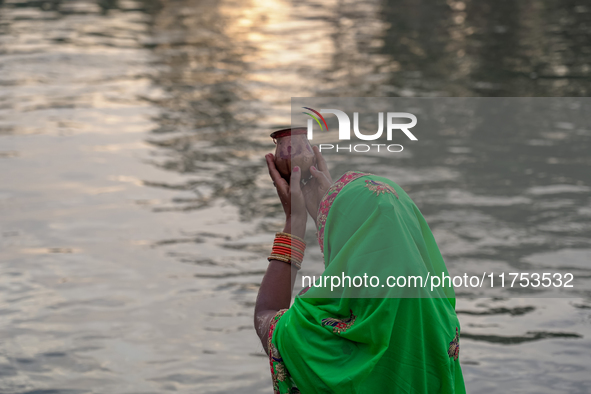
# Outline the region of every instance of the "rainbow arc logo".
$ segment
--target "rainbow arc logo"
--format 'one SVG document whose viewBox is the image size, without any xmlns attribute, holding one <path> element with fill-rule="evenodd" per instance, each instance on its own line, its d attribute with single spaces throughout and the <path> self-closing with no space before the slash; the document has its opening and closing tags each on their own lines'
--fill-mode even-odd
<svg viewBox="0 0 591 394">
<path fill-rule="evenodd" d="M 308 112 L 301 112 L 311 117 L 317 122 L 321 129 L 322 130 L 324 129 L 320 120 L 321 119 L 325 126 L 327 131 L 328 131 L 328 127 L 326 122 L 323 116 L 317 111 L 311 108 L 307 107 L 301 107 L 308 110 L 312 112 L 318 116 L 315 116 L 312 114 Z M 317 118 L 319 117 L 320 119 Z"/>
</svg>

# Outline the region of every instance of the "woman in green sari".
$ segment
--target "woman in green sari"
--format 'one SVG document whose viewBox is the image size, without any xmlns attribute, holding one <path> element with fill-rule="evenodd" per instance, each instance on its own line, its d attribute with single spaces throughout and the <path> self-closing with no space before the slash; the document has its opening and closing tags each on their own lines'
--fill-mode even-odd
<svg viewBox="0 0 591 394">
<path fill-rule="evenodd" d="M 268 168 L 286 212 L 286 224 L 283 233 L 278 234 L 266 274 L 262 281 L 255 309 L 255 328 L 269 357 L 274 393 L 465 393 L 459 358 L 460 325 L 455 312 L 455 300 L 451 284 L 430 288 L 429 277 L 448 275 L 444 262 L 430 230 L 419 210 L 407 194 L 395 183 L 385 178 L 365 173 L 348 172 L 332 184 L 325 161 L 315 146 L 318 169 L 312 167 L 313 180 L 302 191 L 300 181 L 301 171 L 295 166 L 289 184 L 283 180 L 275 168 L 272 155 L 267 156 Z M 293 286 L 301 260 L 307 215 L 306 211 L 317 212 L 316 225 L 319 244 L 324 254 L 325 272 L 312 285 L 301 292 L 290 307 Z M 364 282 L 349 282 L 347 278 L 364 278 Z M 282 254 L 287 243 L 293 249 Z M 416 284 L 419 276 L 426 287 Z M 335 276 L 343 286 L 329 286 L 336 283 Z M 415 277 L 414 286 L 410 284 L 410 277 Z"/>
</svg>

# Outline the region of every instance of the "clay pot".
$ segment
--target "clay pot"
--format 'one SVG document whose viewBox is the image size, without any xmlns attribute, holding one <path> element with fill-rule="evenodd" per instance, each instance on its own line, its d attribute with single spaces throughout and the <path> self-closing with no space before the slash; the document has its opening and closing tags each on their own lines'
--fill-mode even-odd
<svg viewBox="0 0 591 394">
<path fill-rule="evenodd" d="M 302 181 L 305 182 L 311 178 L 310 167 L 315 164 L 315 156 L 307 137 L 307 128 L 293 128 L 275 131 L 270 135 L 273 139 L 276 145 L 275 158 L 275 165 L 281 176 L 289 182 L 293 167 L 299 166 L 302 172 Z"/>
</svg>

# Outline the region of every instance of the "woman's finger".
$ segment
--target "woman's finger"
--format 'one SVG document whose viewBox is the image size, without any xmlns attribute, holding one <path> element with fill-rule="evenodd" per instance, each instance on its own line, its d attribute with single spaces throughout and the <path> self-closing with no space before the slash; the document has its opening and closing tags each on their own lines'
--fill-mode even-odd
<svg viewBox="0 0 591 394">
<path fill-rule="evenodd" d="M 316 184 L 316 182 L 317 182 L 315 178 L 312 178 L 311 180 L 304 185 L 300 187 L 304 196 L 306 197 L 311 196 L 314 192 Z"/>
<path fill-rule="evenodd" d="M 270 153 L 265 156 L 270 176 L 275 186 L 280 193 L 286 194 L 289 186 L 286 181 L 282 178 L 280 174 L 276 168 L 274 161 L 274 155 Z"/>
<path fill-rule="evenodd" d="M 319 170 L 328 174 L 328 167 L 326 162 L 317 146 L 314 146 L 313 149 L 318 167 Z"/>
<path fill-rule="evenodd" d="M 290 182 L 291 188 L 290 190 L 292 194 L 299 193 L 301 193 L 300 181 L 301 179 L 301 172 L 300 167 L 296 166 L 292 169 L 292 170 Z"/>
<path fill-rule="evenodd" d="M 310 166 L 310 171 L 313 177 L 322 185 L 331 185 L 332 183 L 325 173 L 318 170 L 316 167 L 312 166 L 311 168 Z"/>
<path fill-rule="evenodd" d="M 322 181 L 324 177 L 324 174 L 318 170 L 315 166 L 311 166 L 310 168 L 310 172 L 313 177 L 320 181 Z"/>
<path fill-rule="evenodd" d="M 300 182 L 301 180 L 301 167 L 295 166 L 292 170 L 290 181 L 290 192 L 291 194 L 290 199 L 291 205 L 291 209 L 290 213 L 293 213 L 297 215 L 301 214 L 306 215 L 306 203 L 305 198 L 302 191 Z"/>
<path fill-rule="evenodd" d="M 266 160 L 270 176 L 271 176 L 272 180 L 276 182 L 276 180 L 277 176 L 281 177 L 277 170 L 274 161 L 274 156 L 272 153 L 268 153 L 270 154 L 265 155 Z"/>
</svg>

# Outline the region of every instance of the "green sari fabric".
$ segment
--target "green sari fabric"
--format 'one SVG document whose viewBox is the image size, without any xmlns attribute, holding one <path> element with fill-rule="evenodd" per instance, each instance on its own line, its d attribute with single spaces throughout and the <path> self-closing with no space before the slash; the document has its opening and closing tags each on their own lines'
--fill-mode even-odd
<svg viewBox="0 0 591 394">
<path fill-rule="evenodd" d="M 402 289 L 398 287 L 378 286 L 345 287 L 331 290 L 325 287 L 313 286 L 299 293 L 290 309 L 279 312 L 273 319 L 269 333 L 270 363 L 275 393 L 466 393 L 459 361 L 459 346 L 460 326 L 455 310 L 455 299 L 452 287 Z M 319 242 L 324 252 L 325 270 L 322 276 L 362 275 L 377 276 L 383 284 L 388 276 L 431 275 L 448 274 L 445 264 L 426 221 L 410 197 L 395 183 L 385 178 L 363 173 L 349 172 L 335 182 L 323 198 L 318 214 Z"/>
</svg>

